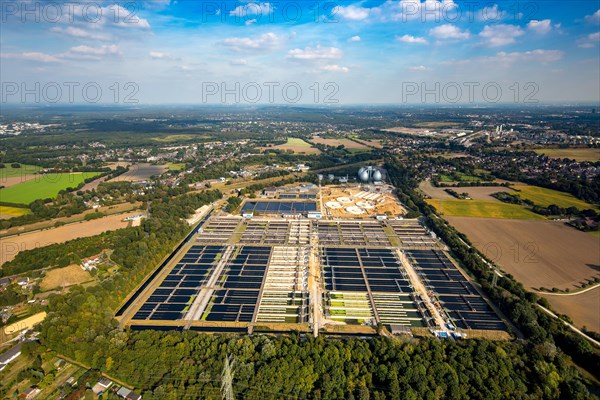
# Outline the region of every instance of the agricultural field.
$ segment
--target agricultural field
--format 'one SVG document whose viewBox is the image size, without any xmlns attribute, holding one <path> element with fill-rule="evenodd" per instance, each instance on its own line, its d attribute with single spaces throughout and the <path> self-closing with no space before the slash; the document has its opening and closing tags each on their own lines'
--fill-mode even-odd
<svg viewBox="0 0 600 400">
<path fill-rule="evenodd" d="M 84 192 L 87 191 L 91 191 L 97 189 L 101 183 L 105 182 L 109 177 L 110 176 L 103 176 L 88 183 L 83 186 L 80 190 Z"/>
<path fill-rule="evenodd" d="M 518 184 L 511 186 L 516 190 L 518 195 L 523 199 L 527 199 L 532 201 L 536 204 L 545 207 L 554 204 L 562 208 L 575 207 L 579 209 L 594 209 L 598 210 L 598 207 L 584 201 L 578 199 L 571 194 L 545 188 L 523 184 Z"/>
<path fill-rule="evenodd" d="M 40 284 L 40 288 L 44 291 L 66 287 L 89 281 L 93 279 L 89 272 L 85 271 L 78 265 L 72 265 L 62 268 L 53 269 L 46 272 L 45 275 Z"/>
<path fill-rule="evenodd" d="M 476 182 L 483 181 L 482 177 L 472 175 L 468 175 L 457 172 L 455 173 L 456 177 L 447 175 L 440 175 L 440 181 L 443 182 Z"/>
<path fill-rule="evenodd" d="M 74 188 L 85 181 L 85 179 L 92 178 L 100 174 L 99 172 L 76 172 L 74 173 L 53 173 L 41 175 L 37 175 L 26 181 L 0 190 L 0 200 L 4 202 L 20 204 L 28 204 L 38 199 L 52 198 L 56 197 L 59 191 L 69 188 Z"/>
<path fill-rule="evenodd" d="M 320 154 L 320 150 L 314 147 L 309 143 L 299 138 L 289 137 L 291 138 L 287 138 L 287 143 L 270 147 L 264 147 L 260 150 L 264 150 L 275 149 L 285 151 L 290 150 L 295 153 L 314 154 Z"/>
<path fill-rule="evenodd" d="M 129 227 L 129 222 L 122 221 L 124 215 L 113 215 L 94 220 L 65 225 L 60 227 L 37 231 L 13 236 L 5 237 L 1 238 L 0 265 L 13 259 L 20 251 L 29 250 L 34 248 L 47 246 L 52 244 L 61 243 L 78 238 L 94 236 L 110 230 L 114 230 Z"/>
<path fill-rule="evenodd" d="M 481 217 L 503 219 L 540 220 L 544 220 L 544 217 L 531 211 L 521 205 L 508 204 L 497 201 L 475 200 L 462 200 L 451 198 L 453 199 L 426 199 L 427 203 L 435 207 L 438 212 L 445 216 L 452 217 Z"/>
<path fill-rule="evenodd" d="M 8 219 L 25 215 L 29 214 L 32 212 L 30 210 L 26 208 L 14 207 L 4 206 L 0 205 L 0 219 Z"/>
<path fill-rule="evenodd" d="M 577 327 L 585 327 L 590 330 L 600 333 L 600 314 L 599 310 L 600 304 L 600 286 L 580 294 L 571 295 L 557 294 L 540 295 L 546 298 L 554 310 L 559 313 L 568 315 Z"/>
<path fill-rule="evenodd" d="M 377 139 L 366 139 L 354 138 L 354 140 L 367 146 L 379 149 L 383 148 L 383 145 L 381 140 Z"/>
<path fill-rule="evenodd" d="M 558 158 L 562 159 L 565 158 L 573 159 L 577 161 L 588 161 L 595 162 L 600 161 L 600 149 L 594 148 L 569 148 L 565 149 L 553 148 L 547 148 L 545 149 L 536 149 L 535 152 L 539 154 L 543 154 L 551 158 Z"/>
<path fill-rule="evenodd" d="M 499 200 L 491 196 L 492 193 L 502 192 L 517 193 L 509 188 L 501 186 L 482 186 L 478 187 L 465 187 L 449 188 L 459 193 L 467 192 L 472 200 L 483 200 L 495 202 L 500 202 Z M 446 188 L 436 187 L 432 185 L 431 181 L 424 181 L 419 185 L 419 189 L 428 196 L 434 199 L 456 199 L 444 190 Z"/>
<path fill-rule="evenodd" d="M 164 165 L 154 165 L 147 163 L 141 163 L 139 164 L 134 164 L 129 166 L 129 171 L 110 180 L 109 182 L 134 182 L 147 180 L 156 175 L 160 175 L 167 171 L 168 167 Z"/>
<path fill-rule="evenodd" d="M 5 168 L 0 168 L 0 186 L 9 187 L 25 182 L 32 179 L 36 177 L 36 175 L 42 168 L 37 166 L 22 164 L 20 168 L 14 168 L 9 164 L 5 164 Z"/>
<path fill-rule="evenodd" d="M 183 163 L 174 163 L 170 162 L 166 164 L 166 167 L 171 171 L 180 171 L 184 169 L 185 168 L 185 164 Z"/>
<path fill-rule="evenodd" d="M 323 138 L 316 136 L 311 139 L 312 143 L 321 144 L 334 147 L 338 146 L 343 145 L 345 149 L 349 151 L 354 152 L 370 151 L 371 149 L 367 146 L 349 139 L 344 138 L 338 139 L 329 139 Z"/>
<path fill-rule="evenodd" d="M 89 209 L 80 214 L 72 215 L 68 217 L 60 217 L 48 220 L 41 221 L 21 226 L 16 226 L 6 229 L 0 231 L 0 237 L 4 237 L 13 235 L 22 234 L 38 230 L 53 228 L 58 225 L 68 224 L 83 221 L 86 215 L 97 212 L 104 214 L 105 216 L 124 213 L 125 212 L 133 212 L 141 206 L 142 202 L 137 202 L 133 203 L 124 203 L 113 205 L 100 207 L 96 209 Z"/>
<path fill-rule="evenodd" d="M 511 274 L 528 288 L 564 289 L 575 290 L 587 279 L 600 277 L 600 249 L 597 238 L 556 221 L 526 221 L 483 218 L 447 217 L 448 221 L 461 232 L 467 235 L 476 247 L 489 258 L 499 264 L 504 271 Z"/>
<path fill-rule="evenodd" d="M 173 142 L 184 141 L 188 141 L 200 139 L 208 139 L 211 137 L 206 135 L 184 134 L 175 134 L 171 135 L 167 135 L 165 136 L 152 138 L 153 141 L 168 143 Z"/>
</svg>

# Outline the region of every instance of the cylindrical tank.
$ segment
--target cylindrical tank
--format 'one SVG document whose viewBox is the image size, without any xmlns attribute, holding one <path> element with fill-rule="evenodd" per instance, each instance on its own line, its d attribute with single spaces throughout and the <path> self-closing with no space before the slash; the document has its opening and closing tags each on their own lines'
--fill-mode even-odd
<svg viewBox="0 0 600 400">
<path fill-rule="evenodd" d="M 380 171 L 376 169 L 373 175 L 373 180 L 376 181 L 381 181 L 382 177 L 382 175 Z"/>
<path fill-rule="evenodd" d="M 369 171 L 366 169 L 365 169 L 359 173 L 359 177 L 363 182 L 367 182 L 369 179 Z"/>
</svg>

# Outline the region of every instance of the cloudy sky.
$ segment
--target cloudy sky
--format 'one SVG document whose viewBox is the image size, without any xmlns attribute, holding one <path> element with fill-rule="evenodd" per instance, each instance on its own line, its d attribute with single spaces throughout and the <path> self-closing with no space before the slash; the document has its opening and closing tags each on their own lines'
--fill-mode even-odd
<svg viewBox="0 0 600 400">
<path fill-rule="evenodd" d="M 511 103 L 600 101 L 600 12 L 597 1 L 509 1 L 409 0 L 319 1 L 217 1 L 161 0 L 132 2 L 1 0 L 0 63 L 3 103 L 74 102 L 125 103 L 133 98 L 142 104 L 173 103 L 336 103 Z"/>
</svg>

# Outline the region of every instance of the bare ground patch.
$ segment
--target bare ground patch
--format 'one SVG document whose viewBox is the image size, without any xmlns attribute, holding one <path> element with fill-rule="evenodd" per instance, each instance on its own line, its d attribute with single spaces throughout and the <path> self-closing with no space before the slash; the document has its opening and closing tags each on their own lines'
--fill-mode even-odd
<svg viewBox="0 0 600 400">
<path fill-rule="evenodd" d="M 72 265 L 62 268 L 53 269 L 46 272 L 44 277 L 40 284 L 41 289 L 45 291 L 58 288 L 70 286 L 82 283 L 91 280 L 92 278 L 88 271 L 84 271 L 79 265 Z"/>
<path fill-rule="evenodd" d="M 369 148 L 365 145 L 348 139 L 343 138 L 341 139 L 329 139 L 318 137 L 312 137 L 311 142 L 318 144 L 322 144 L 335 147 L 342 145 L 347 149 L 351 150 L 352 149 L 362 149 L 366 150 Z"/>
<path fill-rule="evenodd" d="M 500 201 L 490 195 L 494 193 L 501 192 L 518 193 L 509 188 L 501 186 L 481 186 L 475 187 L 450 187 L 449 189 L 455 190 L 456 192 L 461 193 L 465 192 L 468 193 L 470 198 L 474 200 Z M 446 188 L 432 186 L 431 181 L 423 181 L 418 187 L 428 196 L 434 199 L 453 199 L 454 197 L 445 191 Z"/>
<path fill-rule="evenodd" d="M 559 313 L 568 315 L 572 319 L 574 324 L 578 327 L 585 327 L 596 332 L 600 332 L 600 286 L 584 293 L 571 296 L 553 295 L 541 295 L 546 298 L 554 309 Z"/>
<path fill-rule="evenodd" d="M 88 237 L 97 235 L 106 231 L 126 228 L 130 223 L 122 221 L 124 215 L 113 215 L 94 220 L 81 222 L 44 230 L 12 236 L 6 237 L 0 239 L 0 265 L 15 258 L 19 252 L 58 243 L 62 243 L 71 240 L 83 237 Z"/>
<path fill-rule="evenodd" d="M 527 220 L 504 220 L 485 218 L 463 217 L 446 217 L 460 232 L 465 233 L 478 249 L 501 266 L 504 271 L 511 274 L 528 288 L 540 288 L 577 289 L 586 279 L 600 277 L 600 248 L 596 237 L 567 226 L 563 222 Z"/>
</svg>

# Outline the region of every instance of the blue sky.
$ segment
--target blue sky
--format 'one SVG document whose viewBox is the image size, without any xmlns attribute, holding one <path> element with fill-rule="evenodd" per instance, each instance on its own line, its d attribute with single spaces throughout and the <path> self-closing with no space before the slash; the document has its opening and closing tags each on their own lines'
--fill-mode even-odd
<svg viewBox="0 0 600 400">
<path fill-rule="evenodd" d="M 433 0 L 297 1 L 198 1 L 164 0 L 128 2 L 99 1 L 1 0 L 0 64 L 2 77 L 2 102 L 85 102 L 92 99 L 101 103 L 126 102 L 126 95 L 142 103 L 287 103 L 417 103 L 507 103 L 600 101 L 600 7 L 598 1 L 541 1 L 537 2 Z M 93 96 L 99 87 L 103 95 Z M 86 98 L 81 91 L 91 89 Z"/>
</svg>

